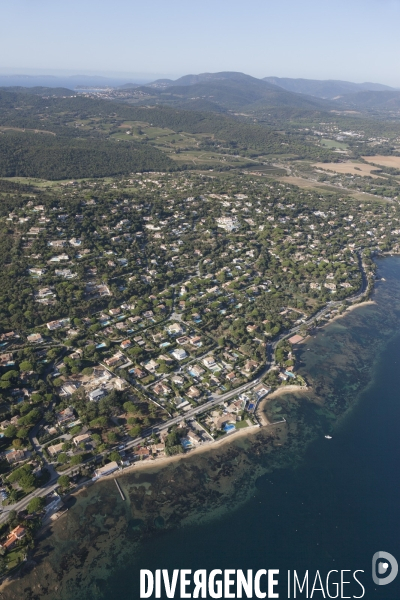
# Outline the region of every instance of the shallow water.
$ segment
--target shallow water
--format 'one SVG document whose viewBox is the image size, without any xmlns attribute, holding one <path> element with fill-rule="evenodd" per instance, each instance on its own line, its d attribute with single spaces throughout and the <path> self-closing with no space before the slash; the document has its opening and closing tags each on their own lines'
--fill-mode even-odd
<svg viewBox="0 0 400 600">
<path fill-rule="evenodd" d="M 75 505 L 43 537 L 33 558 L 37 566 L 22 579 L 3 590 L 2 598 L 30 598 L 71 600 L 103 598 L 125 600 L 139 597 L 139 568 L 208 568 L 271 568 L 304 570 L 363 569 L 366 598 L 399 598 L 398 582 L 374 590 L 370 573 L 372 555 L 379 550 L 390 552 L 400 560 L 398 505 L 400 498 L 398 475 L 400 460 L 399 440 L 400 411 L 398 375 L 400 371 L 400 258 L 388 258 L 378 262 L 379 273 L 387 282 L 378 282 L 372 298 L 377 304 L 362 306 L 314 334 L 300 349 L 301 373 L 312 387 L 308 393 L 283 395 L 267 404 L 266 411 L 271 418 L 286 417 L 288 425 L 277 425 L 208 452 L 148 472 L 132 473 L 119 479 L 128 501 L 122 502 L 113 481 L 102 482 L 79 494 Z M 324 439 L 327 432 L 333 436 L 332 440 Z M 287 597 L 283 588 L 280 597 Z"/>
</svg>

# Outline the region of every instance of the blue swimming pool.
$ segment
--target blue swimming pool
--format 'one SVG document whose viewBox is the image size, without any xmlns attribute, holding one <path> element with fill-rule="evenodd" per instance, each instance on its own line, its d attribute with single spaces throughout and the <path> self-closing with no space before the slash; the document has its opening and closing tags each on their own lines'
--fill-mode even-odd
<svg viewBox="0 0 400 600">
<path fill-rule="evenodd" d="M 235 429 L 235 425 L 231 424 L 226 424 L 223 429 L 224 429 L 224 431 L 228 433 L 229 432 Z"/>
</svg>

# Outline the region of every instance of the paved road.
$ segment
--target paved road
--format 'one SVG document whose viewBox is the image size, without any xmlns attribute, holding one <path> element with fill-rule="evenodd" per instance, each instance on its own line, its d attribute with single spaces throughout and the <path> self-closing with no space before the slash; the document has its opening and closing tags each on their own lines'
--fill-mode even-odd
<svg viewBox="0 0 400 600">
<path fill-rule="evenodd" d="M 130 440 L 125 443 L 125 449 L 129 449 L 144 443 L 147 438 L 154 432 L 161 432 L 182 421 L 209 410 L 213 407 L 224 402 L 232 397 L 250 389 L 258 383 L 259 379 L 265 376 L 273 364 L 273 352 L 279 342 L 284 339 L 291 336 L 305 326 L 309 325 L 317 320 L 337 306 L 343 304 L 343 301 L 332 301 L 324 308 L 303 323 L 291 329 L 290 331 L 281 333 L 275 340 L 267 345 L 267 352 L 271 357 L 271 363 L 267 355 L 265 365 L 261 371 L 259 371 L 255 379 L 235 389 L 220 395 L 212 394 L 209 401 L 201 405 L 192 408 L 183 415 L 174 417 L 147 430 L 143 434 L 140 438 Z M 4 507 L 3 511 L 0 515 L 0 524 L 8 519 L 8 513 L 12 510 L 20 511 L 26 508 L 30 500 L 34 497 L 45 496 L 58 487 L 57 483 L 58 475 L 56 471 L 52 465 L 46 464 L 47 468 L 52 467 L 51 474 L 51 478 L 48 483 L 42 487 L 37 489 L 22 500 L 13 505 Z M 360 268 L 362 276 L 362 284 L 360 290 L 353 297 L 346 299 L 354 303 L 360 299 L 366 291 L 368 284 L 365 267 L 362 263 L 361 255 L 358 253 Z M 63 474 L 69 474 L 74 471 L 79 467 L 75 466 L 63 471 Z M 102 455 L 97 455 L 97 457 L 89 459 L 86 463 L 100 460 Z M 32 441 L 36 450 L 41 454 L 39 444 L 39 450 L 34 441 L 36 439 L 32 434 Z"/>
</svg>

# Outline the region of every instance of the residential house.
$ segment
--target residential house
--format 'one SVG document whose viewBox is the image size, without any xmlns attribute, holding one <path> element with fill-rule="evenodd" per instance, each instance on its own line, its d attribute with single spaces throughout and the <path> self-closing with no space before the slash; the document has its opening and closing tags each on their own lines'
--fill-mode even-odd
<svg viewBox="0 0 400 600">
<path fill-rule="evenodd" d="M 49 446 L 47 449 L 48 453 L 53 457 L 57 455 L 61 452 L 62 452 L 64 442 L 60 442 L 60 443 L 53 445 Z"/>
<path fill-rule="evenodd" d="M 125 358 L 123 354 L 119 351 L 111 357 L 105 360 L 106 365 L 110 367 L 114 366 L 120 362 L 121 360 Z"/>
<path fill-rule="evenodd" d="M 144 459 L 150 456 L 150 449 L 147 447 L 141 447 L 139 448 L 134 450 L 134 453 L 135 457 Z"/>
<path fill-rule="evenodd" d="M 202 361 L 205 366 L 210 369 L 216 365 L 216 364 L 215 360 L 213 356 L 207 356 Z"/>
<path fill-rule="evenodd" d="M 77 275 L 77 273 L 72 273 L 70 269 L 63 269 L 57 270 L 56 268 L 55 273 L 55 275 L 58 276 L 62 277 L 66 279 L 71 279 L 76 277 Z"/>
<path fill-rule="evenodd" d="M 29 268 L 28 270 L 31 275 L 39 277 L 45 274 L 46 270 L 42 268 Z"/>
<path fill-rule="evenodd" d="M 102 367 L 95 367 L 93 368 L 92 377 L 92 382 L 93 384 L 96 380 L 96 383 L 104 382 L 111 378 L 112 376 L 107 370 Z"/>
<path fill-rule="evenodd" d="M 70 407 L 69 407 L 56 414 L 57 422 L 58 420 L 59 425 L 63 425 L 70 421 L 74 420 L 75 416 L 72 408 Z"/>
<path fill-rule="evenodd" d="M 86 443 L 92 440 L 91 439 L 90 433 L 87 432 L 87 433 L 82 434 L 77 436 L 72 439 L 73 443 L 77 446 L 81 443 Z"/>
<path fill-rule="evenodd" d="M 258 363 L 252 360 L 248 360 L 245 364 L 244 366 L 244 370 L 246 373 L 250 373 L 255 370 L 258 366 Z"/>
<path fill-rule="evenodd" d="M 58 247 L 58 248 L 62 247 L 66 245 L 66 242 L 63 240 L 54 240 L 48 242 L 48 246 L 54 247 Z"/>
<path fill-rule="evenodd" d="M 4 333 L 0 335 L 0 342 L 9 341 L 15 338 L 19 338 L 20 336 L 13 331 L 9 331 L 11 332 Z"/>
<path fill-rule="evenodd" d="M 178 323 L 173 323 L 167 327 L 167 330 L 170 335 L 174 335 L 179 336 L 183 334 L 184 333 L 184 329 L 183 326 Z"/>
<path fill-rule="evenodd" d="M 145 368 L 147 370 L 151 373 L 155 373 L 159 366 L 158 362 L 157 362 L 153 359 L 152 359 L 146 363 L 142 364 Z"/>
<path fill-rule="evenodd" d="M 119 377 L 115 377 L 112 382 L 115 389 L 120 390 L 121 390 L 125 389 L 126 385 L 127 385 L 125 380 Z"/>
<path fill-rule="evenodd" d="M 158 443 L 160 444 L 155 444 L 151 447 L 153 454 L 153 456 L 155 452 L 157 455 L 161 455 L 165 454 L 165 443 Z"/>
<path fill-rule="evenodd" d="M 56 262 L 67 261 L 69 260 L 69 256 L 68 255 L 64 253 L 64 254 L 57 255 L 51 258 L 49 262 Z"/>
<path fill-rule="evenodd" d="M 197 364 L 192 367 L 190 367 L 190 374 L 191 374 L 195 377 L 199 377 L 205 373 L 205 370 Z"/>
<path fill-rule="evenodd" d="M 168 395 L 170 392 L 171 394 L 171 390 L 168 386 L 161 382 L 159 382 L 153 387 L 153 391 L 158 395 Z"/>
<path fill-rule="evenodd" d="M 231 416 L 233 415 L 227 414 L 223 414 L 222 416 L 218 417 L 214 420 L 215 425 L 217 429 L 222 429 L 225 425 L 233 420 L 235 421 L 235 418 Z"/>
<path fill-rule="evenodd" d="M 88 397 L 90 401 L 98 401 L 106 395 L 106 390 L 102 388 L 98 388 L 88 393 Z"/>
<path fill-rule="evenodd" d="M 6 459 L 9 464 L 13 464 L 17 462 L 24 460 L 25 456 L 25 452 L 22 450 L 14 450 L 6 455 Z"/>
<path fill-rule="evenodd" d="M 189 343 L 194 346 L 199 347 L 203 346 L 202 345 L 201 338 L 200 336 L 193 336 L 189 339 Z"/>
<path fill-rule="evenodd" d="M 158 356 L 158 361 L 164 361 L 167 365 L 171 365 L 173 364 L 173 360 L 172 359 L 169 355 L 162 354 Z"/>
<path fill-rule="evenodd" d="M 154 315 L 153 311 L 149 310 L 142 313 L 144 314 L 142 316 L 147 319 L 151 319 L 155 316 Z"/>
<path fill-rule="evenodd" d="M 188 356 L 187 352 L 183 349 L 182 348 L 178 348 L 174 350 L 171 354 L 175 359 L 179 361 L 183 360 Z"/>
<path fill-rule="evenodd" d="M 200 438 L 195 432 L 191 431 L 189 431 L 187 435 L 187 437 L 192 444 L 195 445 L 202 443 Z"/>
<path fill-rule="evenodd" d="M 27 336 L 27 341 L 30 343 L 42 343 L 45 341 L 40 333 L 34 333 Z"/>
<path fill-rule="evenodd" d="M 23 526 L 19 525 L 13 529 L 9 534 L 4 544 L 0 546 L 5 549 L 10 549 L 17 541 L 21 540 L 25 537 L 26 533 L 26 529 Z"/>
<path fill-rule="evenodd" d="M 188 390 L 186 395 L 193 399 L 196 399 L 200 397 L 201 396 L 201 392 L 195 386 L 191 386 Z"/>
<path fill-rule="evenodd" d="M 70 324 L 70 318 L 63 318 L 65 319 L 61 319 L 49 322 L 46 324 L 48 329 L 51 331 L 53 331 L 66 326 Z"/>
<path fill-rule="evenodd" d="M 63 384 L 62 389 L 62 393 L 63 391 L 65 395 L 71 395 L 77 390 L 80 385 L 81 384 L 77 381 L 67 381 Z"/>
<path fill-rule="evenodd" d="M 263 384 L 258 384 L 253 390 L 255 397 L 256 395 L 257 400 L 259 400 L 269 393 L 270 389 Z"/>
<path fill-rule="evenodd" d="M 141 379 L 145 377 L 146 375 L 146 373 L 142 370 L 139 368 L 137 367 L 133 369 L 133 373 L 134 375 L 137 379 Z"/>
<path fill-rule="evenodd" d="M 13 354 L 11 353 L 8 353 L 0 355 L 0 367 L 5 366 L 9 366 L 14 365 L 13 356 Z"/>
</svg>

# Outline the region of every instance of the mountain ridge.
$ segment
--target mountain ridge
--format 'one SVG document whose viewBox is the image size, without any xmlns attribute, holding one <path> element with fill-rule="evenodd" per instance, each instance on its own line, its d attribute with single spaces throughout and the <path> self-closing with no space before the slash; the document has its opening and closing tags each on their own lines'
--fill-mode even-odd
<svg viewBox="0 0 400 600">
<path fill-rule="evenodd" d="M 311 95 L 323 99 L 334 99 L 339 96 L 365 91 L 371 91 L 375 92 L 386 91 L 399 91 L 394 88 L 382 84 L 369 82 L 357 83 L 340 80 L 318 80 L 299 78 L 290 78 L 266 77 L 262 80 L 275 85 L 287 91 L 294 93 Z"/>
</svg>

